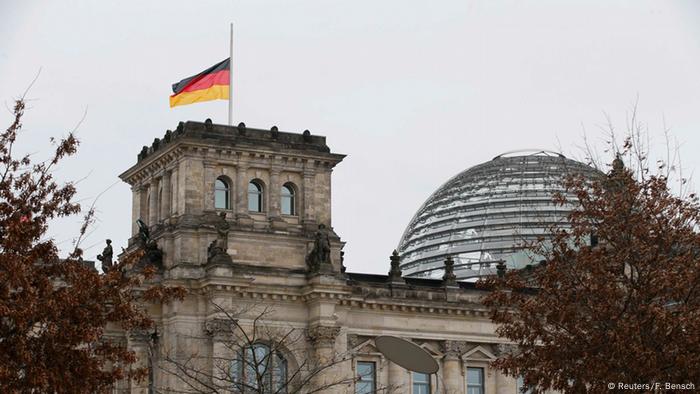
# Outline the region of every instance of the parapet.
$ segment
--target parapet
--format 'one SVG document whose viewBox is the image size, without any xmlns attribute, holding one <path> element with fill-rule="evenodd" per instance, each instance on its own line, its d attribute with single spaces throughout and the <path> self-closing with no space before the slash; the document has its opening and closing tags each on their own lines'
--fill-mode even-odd
<svg viewBox="0 0 700 394">
<path fill-rule="evenodd" d="M 268 130 L 253 128 L 247 128 L 244 123 L 240 123 L 236 126 L 214 124 L 209 118 L 204 122 L 187 121 L 179 123 L 175 131 L 167 130 L 163 138 L 155 138 L 151 146 L 144 146 L 136 158 L 140 162 L 148 157 L 178 140 L 194 140 L 205 141 L 218 146 L 229 147 L 252 145 L 269 148 L 273 150 L 290 149 L 301 151 L 311 151 L 325 153 L 329 153 L 330 149 L 326 144 L 326 137 L 313 135 L 307 130 L 301 133 L 282 132 L 275 126 Z"/>
</svg>

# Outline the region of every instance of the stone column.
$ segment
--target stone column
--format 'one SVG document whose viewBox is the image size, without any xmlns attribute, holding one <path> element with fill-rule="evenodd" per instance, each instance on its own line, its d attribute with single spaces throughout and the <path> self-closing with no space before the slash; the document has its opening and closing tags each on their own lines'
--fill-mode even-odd
<svg viewBox="0 0 700 394">
<path fill-rule="evenodd" d="M 315 231 L 316 227 L 316 221 L 314 209 L 314 182 L 315 174 L 310 170 L 306 169 L 303 175 L 303 222 L 304 226 L 307 231 Z"/>
<path fill-rule="evenodd" d="M 204 333 L 209 337 L 212 342 L 212 353 L 211 375 L 218 384 L 225 384 L 230 377 L 224 373 L 230 368 L 230 362 L 237 357 L 235 353 L 238 349 L 232 346 L 236 342 L 233 334 L 236 329 L 231 321 L 227 319 L 214 319 L 204 322 Z"/>
<path fill-rule="evenodd" d="M 270 172 L 269 205 L 268 215 L 272 229 L 275 230 L 286 230 L 287 224 L 281 216 L 281 195 L 280 168 L 272 168 Z"/>
<path fill-rule="evenodd" d="M 389 385 L 389 393 L 407 393 L 411 391 L 410 384 L 410 374 L 407 370 L 400 366 L 390 361 L 387 361 L 388 365 Z"/>
<path fill-rule="evenodd" d="M 244 164 L 239 164 L 237 168 L 236 179 L 236 212 L 238 216 L 248 217 L 248 200 L 247 196 L 249 180 L 247 174 L 248 167 Z"/>
<path fill-rule="evenodd" d="M 215 176 L 215 164 L 206 162 L 204 164 L 203 190 L 204 206 L 204 210 L 214 210 L 214 198 Z"/>
<path fill-rule="evenodd" d="M 137 333 L 130 333 L 128 340 L 128 348 L 135 353 L 137 357 L 137 361 L 133 367 L 137 368 L 148 367 L 151 359 L 149 355 L 149 339 L 148 335 L 141 332 Z M 129 384 L 130 388 L 129 392 L 135 394 L 147 394 L 148 390 L 149 384 L 155 384 L 155 382 L 149 382 L 148 377 L 139 382 L 135 379 L 130 379 Z"/>
<path fill-rule="evenodd" d="M 139 186 L 139 192 L 140 198 L 139 207 L 139 218 L 146 223 L 149 221 L 148 210 L 149 209 L 147 197 L 148 197 L 149 190 L 147 186 L 140 183 Z"/>
<path fill-rule="evenodd" d="M 178 205 L 179 181 L 179 166 L 175 166 L 172 170 L 170 177 L 171 189 L 170 188 L 171 199 L 170 214 L 179 214 Z"/>
<path fill-rule="evenodd" d="M 180 175 L 184 181 L 180 185 L 180 189 L 186 189 L 179 194 L 184 200 L 184 208 L 181 214 L 193 214 L 197 215 L 202 213 L 204 204 L 203 203 L 204 197 L 202 191 L 202 186 L 204 182 L 204 165 L 200 158 L 187 158 L 184 162 L 184 166 L 180 169 L 185 173 Z"/>
<path fill-rule="evenodd" d="M 443 361 L 443 378 L 445 387 L 445 391 L 447 394 L 460 393 L 462 389 L 462 379 L 460 354 L 462 348 L 461 343 L 453 341 L 445 341 L 443 344 L 445 355 Z"/>
<path fill-rule="evenodd" d="M 170 215 L 171 188 L 171 175 L 170 171 L 166 171 L 163 175 L 162 180 L 161 179 L 163 193 L 162 194 L 162 199 L 160 202 L 160 219 L 162 220 L 167 219 Z"/>
<path fill-rule="evenodd" d="M 341 328 L 334 326 L 322 326 L 318 325 L 308 329 L 308 339 L 311 343 L 315 351 L 315 358 L 314 362 L 319 364 L 316 366 L 324 367 L 335 361 L 335 356 L 334 345 Z M 328 368 L 324 372 L 317 375 L 312 381 L 311 388 L 318 388 L 323 387 L 338 381 L 340 371 L 336 370 L 339 364 Z M 328 393 L 341 393 L 345 387 L 341 386 L 334 386 L 321 390 L 321 392 Z"/>
<path fill-rule="evenodd" d="M 269 195 L 270 198 L 269 203 L 269 208 L 268 212 L 270 217 L 280 217 L 280 197 L 281 199 L 280 191 L 281 187 L 279 177 L 280 179 L 280 170 L 276 168 L 272 168 L 270 172 L 270 176 Z"/>
<path fill-rule="evenodd" d="M 159 183 L 157 178 L 152 178 L 150 183 L 149 190 L 150 199 L 149 206 L 149 212 L 148 225 L 152 226 L 156 224 L 158 219 L 158 210 L 159 188 Z"/>
<path fill-rule="evenodd" d="M 495 370 L 491 373 L 495 373 L 495 393 L 500 394 L 504 394 L 517 393 L 517 388 L 514 379 L 503 374 L 499 370 Z"/>
<path fill-rule="evenodd" d="M 132 193 L 132 216 L 131 225 L 132 223 L 131 232 L 132 237 L 138 233 L 138 226 L 135 221 L 140 218 L 141 213 L 142 195 L 141 187 L 139 185 L 135 185 L 131 187 Z"/>
</svg>

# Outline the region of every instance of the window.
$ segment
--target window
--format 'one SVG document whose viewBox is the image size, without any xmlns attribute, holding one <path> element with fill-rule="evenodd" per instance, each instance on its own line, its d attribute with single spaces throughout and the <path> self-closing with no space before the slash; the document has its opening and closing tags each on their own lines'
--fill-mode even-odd
<svg viewBox="0 0 700 394">
<path fill-rule="evenodd" d="M 215 209 L 230 209 L 230 191 L 228 182 L 224 178 L 218 177 L 215 182 Z"/>
<path fill-rule="evenodd" d="M 231 374 L 233 385 L 233 391 L 241 393 L 263 393 L 267 394 L 276 393 L 283 394 L 287 393 L 287 362 L 285 358 L 277 352 L 271 352 L 270 347 L 264 344 L 256 344 L 242 350 L 231 363 Z"/>
<path fill-rule="evenodd" d="M 356 394 L 366 394 L 375 393 L 376 389 L 375 364 L 374 362 L 357 362 L 357 371 L 358 379 L 356 383 Z"/>
<path fill-rule="evenodd" d="M 467 370 L 467 394 L 485 394 L 484 385 L 484 368 L 476 368 L 468 367 Z"/>
<path fill-rule="evenodd" d="M 260 182 L 256 180 L 249 182 L 248 189 L 248 210 L 251 212 L 263 212 L 263 189 Z"/>
<path fill-rule="evenodd" d="M 430 375 L 422 373 L 412 372 L 413 380 L 413 394 L 430 394 L 431 392 Z"/>
<path fill-rule="evenodd" d="M 281 187 L 281 213 L 285 215 L 296 215 L 295 204 L 296 200 L 295 195 L 295 189 L 293 185 L 289 183 L 287 183 Z"/>
</svg>

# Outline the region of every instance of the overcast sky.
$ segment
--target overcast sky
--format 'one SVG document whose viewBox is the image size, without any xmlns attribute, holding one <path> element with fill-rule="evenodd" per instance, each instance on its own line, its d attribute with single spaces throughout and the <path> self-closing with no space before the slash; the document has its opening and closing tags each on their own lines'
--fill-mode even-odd
<svg viewBox="0 0 700 394">
<path fill-rule="evenodd" d="M 346 263 L 350 271 L 386 273 L 390 255 L 415 211 L 433 191 L 454 174 L 506 151 L 525 148 L 561 149 L 569 156 L 578 156 L 583 130 L 604 149 L 599 127 L 607 112 L 618 129 L 624 129 L 626 116 L 638 95 L 640 117 L 648 125 L 661 152 L 663 121 L 682 144 L 681 154 L 686 174 L 700 167 L 697 150 L 700 146 L 700 2 L 694 1 L 418 1 L 53 1 L 3 0 L 0 4 L 0 99 L 7 108 L 23 92 L 41 67 L 41 75 L 30 91 L 30 108 L 25 117 L 25 150 L 45 156 L 49 136 L 63 136 L 88 112 L 77 133 L 82 143 L 78 155 L 60 166 L 61 179 L 79 179 L 79 199 L 87 206 L 103 191 L 109 189 L 96 202 L 99 220 L 84 244 L 91 259 L 102 250 L 104 238 L 110 237 L 119 250 L 130 234 L 130 188 L 116 176 L 134 164 L 141 148 L 185 120 L 227 122 L 226 101 L 203 103 L 169 109 L 170 84 L 198 72 L 227 57 L 229 22 L 235 23 L 234 83 L 235 121 L 260 129 L 278 125 L 281 130 L 325 135 L 332 151 L 349 155 L 335 170 L 333 181 L 333 227 L 346 243 Z M 62 248 L 69 247 L 79 219 L 58 222 L 51 232 Z M 9 125 L 10 113 L 2 110 L 0 125 Z"/>
</svg>

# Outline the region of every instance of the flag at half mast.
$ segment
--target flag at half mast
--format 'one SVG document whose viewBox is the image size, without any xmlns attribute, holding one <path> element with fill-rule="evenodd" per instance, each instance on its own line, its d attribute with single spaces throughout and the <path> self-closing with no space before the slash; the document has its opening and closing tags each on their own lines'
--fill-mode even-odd
<svg viewBox="0 0 700 394">
<path fill-rule="evenodd" d="M 173 93 L 170 97 L 170 107 L 195 103 L 219 99 L 229 99 L 230 65 L 230 58 L 229 58 L 207 69 L 196 75 L 184 79 L 172 85 Z"/>
</svg>

